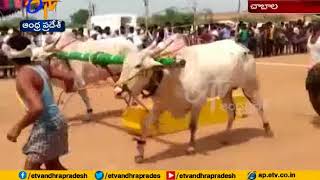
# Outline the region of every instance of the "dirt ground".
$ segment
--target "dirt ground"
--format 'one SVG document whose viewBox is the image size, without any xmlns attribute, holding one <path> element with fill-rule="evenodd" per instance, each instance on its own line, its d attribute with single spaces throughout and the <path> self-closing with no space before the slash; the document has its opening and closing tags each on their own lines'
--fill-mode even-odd
<svg viewBox="0 0 320 180">
<path fill-rule="evenodd" d="M 135 153 L 135 143 L 121 126 L 121 111 L 125 106 L 122 101 L 113 99 L 112 88 L 103 88 L 90 90 L 89 94 L 91 98 L 95 114 L 93 122 L 85 124 L 81 122 L 85 109 L 79 96 L 74 96 L 63 111 L 69 120 L 70 128 L 69 133 L 70 153 L 62 158 L 63 163 L 70 169 L 110 169 L 114 170 L 121 169 L 319 169 L 320 135 L 320 120 L 310 105 L 304 86 L 307 68 L 299 65 L 305 65 L 309 62 L 307 55 L 286 56 L 258 59 L 257 71 L 261 81 L 261 87 L 265 105 L 266 115 L 275 133 L 275 138 L 264 138 L 261 121 L 251 106 L 248 110 L 248 117 L 235 122 L 234 129 L 231 134 L 227 135 L 223 132 L 227 124 L 214 125 L 202 128 L 197 133 L 197 142 L 198 154 L 191 156 L 185 155 L 185 150 L 189 137 L 189 131 L 158 137 L 149 141 L 147 145 L 146 154 L 147 162 L 143 164 L 135 164 L 133 160 Z M 6 133 L 13 123 L 23 116 L 23 109 L 16 97 L 14 84 L 13 80 L 0 80 L 0 134 L 0 145 L 1 149 L 0 158 L 0 169 L 19 169 L 23 167 L 25 158 L 21 151 L 22 146 L 26 142 L 30 129 L 25 130 L 19 138 L 17 144 L 6 141 Z M 225 138 L 230 139 L 231 145 L 224 145 L 220 142 Z"/>
</svg>

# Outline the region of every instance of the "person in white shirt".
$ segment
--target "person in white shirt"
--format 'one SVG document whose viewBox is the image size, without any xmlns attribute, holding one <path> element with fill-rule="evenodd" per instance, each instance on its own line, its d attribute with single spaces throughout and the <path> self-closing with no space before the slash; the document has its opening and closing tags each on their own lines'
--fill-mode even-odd
<svg viewBox="0 0 320 180">
<path fill-rule="evenodd" d="M 127 35 L 126 31 L 126 28 L 124 26 L 120 26 L 120 36 L 126 38 L 126 33 Z"/>
<path fill-rule="evenodd" d="M 100 40 L 104 38 L 102 38 L 102 33 L 100 32 L 98 32 L 96 40 Z"/>
<path fill-rule="evenodd" d="M 134 27 L 130 27 L 129 30 L 129 32 L 126 37 L 127 37 L 127 39 L 133 42 L 134 42 L 133 39 L 135 31 L 134 32 Z"/>
<path fill-rule="evenodd" d="M 103 39 L 107 39 L 111 37 L 111 30 L 109 26 L 107 26 L 106 28 L 105 26 L 103 33 L 102 32 L 102 37 Z"/>
<path fill-rule="evenodd" d="M 133 39 L 134 44 L 140 49 L 141 47 L 142 49 L 143 42 L 140 34 L 140 30 L 138 30 L 134 32 Z"/>
<path fill-rule="evenodd" d="M 102 39 L 102 38 L 101 34 L 97 31 L 96 30 L 92 30 L 90 33 L 90 39 L 94 40 L 98 40 Z"/>
<path fill-rule="evenodd" d="M 3 42 L 7 42 L 9 38 L 13 35 L 14 32 L 13 29 L 10 29 L 6 32 L 8 33 L 4 36 L 3 41 Z"/>
<path fill-rule="evenodd" d="M 142 44 L 142 41 L 138 34 L 136 33 L 134 27 L 130 27 L 129 30 L 129 32 L 127 36 L 127 39 L 134 43 L 135 46 L 139 48 L 141 48 Z"/>
<path fill-rule="evenodd" d="M 300 34 L 300 30 L 299 30 L 298 26 L 295 26 L 293 30 L 296 35 L 299 35 Z"/>
<path fill-rule="evenodd" d="M 216 26 L 213 26 L 210 34 L 213 36 L 214 41 L 216 41 L 219 37 L 219 32 Z"/>
</svg>

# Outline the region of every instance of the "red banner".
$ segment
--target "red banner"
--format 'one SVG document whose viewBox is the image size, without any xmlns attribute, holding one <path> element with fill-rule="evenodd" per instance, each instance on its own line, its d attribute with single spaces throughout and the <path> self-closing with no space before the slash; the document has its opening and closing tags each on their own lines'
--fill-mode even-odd
<svg viewBox="0 0 320 180">
<path fill-rule="evenodd" d="M 251 13 L 320 13 L 320 0 L 248 0 L 248 11 Z"/>
</svg>

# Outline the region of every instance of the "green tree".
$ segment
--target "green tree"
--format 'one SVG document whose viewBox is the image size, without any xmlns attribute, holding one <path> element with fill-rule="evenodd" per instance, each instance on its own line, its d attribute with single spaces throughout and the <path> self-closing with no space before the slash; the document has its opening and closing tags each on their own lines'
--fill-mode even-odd
<svg viewBox="0 0 320 180">
<path fill-rule="evenodd" d="M 23 18 L 15 17 L 13 18 L 9 18 L 5 20 L 0 21 L 0 27 L 15 28 L 19 28 L 20 24 L 20 21 L 24 20 Z M 36 20 L 36 18 L 32 16 L 28 17 L 29 20 Z"/>
<path fill-rule="evenodd" d="M 87 21 L 89 17 L 89 11 L 85 9 L 81 9 L 71 15 L 70 17 L 71 19 L 71 24 L 75 26 L 81 26 L 87 23 Z"/>
<path fill-rule="evenodd" d="M 181 25 L 192 24 L 193 22 L 193 15 L 192 13 L 182 12 L 179 11 L 174 8 L 169 8 L 164 11 L 166 13 L 162 14 L 156 14 L 152 16 L 151 20 L 153 24 L 163 25 L 168 22 L 171 24 L 175 25 L 179 24 Z"/>
</svg>

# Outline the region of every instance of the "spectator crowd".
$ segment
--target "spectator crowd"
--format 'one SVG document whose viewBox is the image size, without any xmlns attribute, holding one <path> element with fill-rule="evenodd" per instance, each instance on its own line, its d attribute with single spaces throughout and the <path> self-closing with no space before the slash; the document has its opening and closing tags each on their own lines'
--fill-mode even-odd
<svg viewBox="0 0 320 180">
<path fill-rule="evenodd" d="M 144 24 L 137 28 L 121 26 L 118 30 L 112 31 L 110 27 L 101 28 L 98 25 L 91 30 L 85 30 L 82 28 L 71 30 L 78 39 L 84 41 L 89 39 L 94 40 L 98 40 L 117 37 L 121 38 L 125 38 L 133 42 L 138 48 L 143 49 L 153 42 L 158 43 L 168 38 L 175 33 L 180 33 L 187 35 L 190 45 L 208 43 L 220 40 L 229 39 L 233 39 L 247 47 L 256 57 L 267 57 L 279 55 L 290 54 L 303 53 L 307 52 L 307 43 L 309 35 L 310 35 L 311 23 L 307 24 L 301 20 L 296 21 L 275 23 L 270 22 L 264 23 L 248 23 L 240 22 L 236 24 L 230 23 L 217 23 L 201 25 L 194 29 L 190 26 L 184 26 L 174 27 L 167 23 L 162 27 L 156 25 L 149 27 L 147 32 Z M 46 37 L 53 34 L 51 33 L 29 33 L 27 35 L 35 46 L 42 46 L 46 44 Z M 13 33 L 21 33 L 16 29 L 10 29 L 10 30 L 0 31 L 0 45 L 8 39 Z M 0 66 L 10 64 L 1 54 L 1 48 L 0 51 Z M 8 70 L 4 70 L 3 74 L 6 78 Z"/>
</svg>

